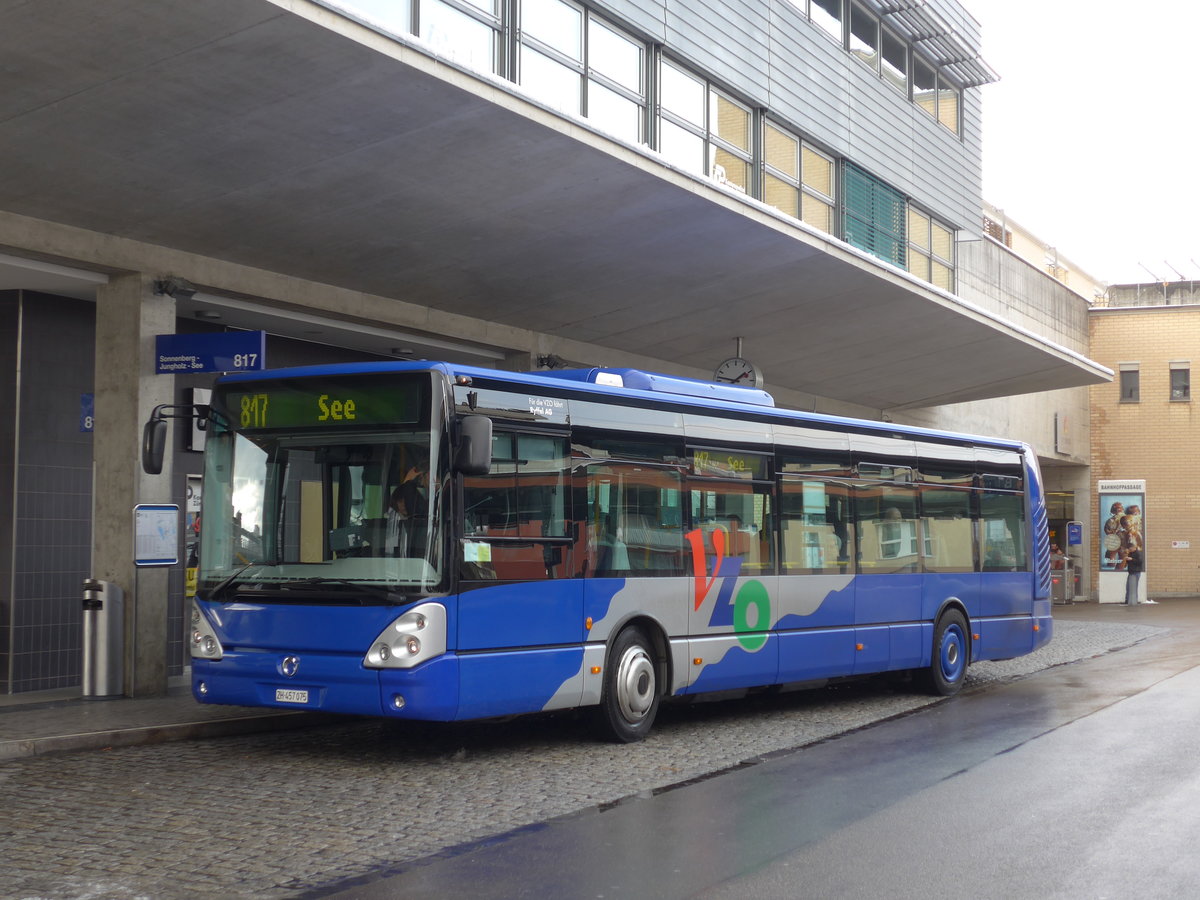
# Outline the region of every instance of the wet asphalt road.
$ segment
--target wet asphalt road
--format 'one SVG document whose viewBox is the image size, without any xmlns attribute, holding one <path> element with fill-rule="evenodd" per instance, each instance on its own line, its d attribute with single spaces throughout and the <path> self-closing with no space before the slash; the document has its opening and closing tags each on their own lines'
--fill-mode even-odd
<svg viewBox="0 0 1200 900">
<path fill-rule="evenodd" d="M 967 895 L 986 898 L 1193 897 L 1200 880 L 1200 809 L 1200 765 L 1194 749 L 1200 742 L 1200 636 L 1189 626 L 1123 651 L 987 687 L 947 702 L 683 787 L 531 829 L 337 894 L 341 898 L 420 897 L 639 897 L 741 900 L 748 898 L 918 898 Z"/>
</svg>

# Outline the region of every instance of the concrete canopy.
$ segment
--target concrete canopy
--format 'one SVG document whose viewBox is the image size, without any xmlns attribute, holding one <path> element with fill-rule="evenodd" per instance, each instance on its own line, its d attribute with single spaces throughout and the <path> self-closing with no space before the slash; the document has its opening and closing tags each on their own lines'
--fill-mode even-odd
<svg viewBox="0 0 1200 900">
<path fill-rule="evenodd" d="M 619 143 L 530 102 L 508 83 L 478 77 L 437 59 L 416 43 L 393 40 L 306 0 L 0 1 L 4 90 L 0 91 L 0 210 L 580 342 L 614 353 L 652 357 L 685 373 L 705 372 L 733 352 L 735 335 L 766 373 L 767 384 L 880 409 L 938 404 L 1097 383 L 1110 377 L 1102 367 L 757 204 L 667 165 L 651 152 Z"/>
</svg>

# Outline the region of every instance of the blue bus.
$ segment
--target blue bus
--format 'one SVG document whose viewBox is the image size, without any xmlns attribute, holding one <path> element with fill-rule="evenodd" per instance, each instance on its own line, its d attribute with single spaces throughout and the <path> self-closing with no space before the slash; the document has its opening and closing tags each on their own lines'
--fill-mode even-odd
<svg viewBox="0 0 1200 900">
<path fill-rule="evenodd" d="M 447 721 L 586 707 L 603 737 L 628 743 L 645 737 L 663 700 L 888 672 L 909 673 L 920 686 L 942 696 L 959 691 L 970 663 L 1025 655 L 1051 639 L 1050 561 L 1043 487 L 1035 454 L 1023 443 L 778 409 L 766 392 L 621 368 L 514 373 L 428 361 L 320 366 L 227 375 L 217 381 L 208 410 L 198 591 L 191 613 L 192 687 L 197 701 Z"/>
</svg>

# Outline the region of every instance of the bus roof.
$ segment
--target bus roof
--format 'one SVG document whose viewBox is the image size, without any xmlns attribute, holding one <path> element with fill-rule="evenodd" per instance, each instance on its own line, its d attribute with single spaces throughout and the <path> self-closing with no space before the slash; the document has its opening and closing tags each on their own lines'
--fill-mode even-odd
<svg viewBox="0 0 1200 900">
<path fill-rule="evenodd" d="M 440 371 L 453 383 L 460 377 L 544 391 L 551 389 L 592 396 L 647 399 L 666 406 L 782 423 L 824 426 L 838 430 L 881 433 L 1006 448 L 1021 451 L 1030 449 L 1023 441 L 974 435 L 776 407 L 770 394 L 760 390 L 654 373 L 628 368 L 594 368 L 517 372 L 425 360 L 329 364 L 234 373 L 219 377 L 217 384 L 222 385 L 288 378 Z"/>
</svg>

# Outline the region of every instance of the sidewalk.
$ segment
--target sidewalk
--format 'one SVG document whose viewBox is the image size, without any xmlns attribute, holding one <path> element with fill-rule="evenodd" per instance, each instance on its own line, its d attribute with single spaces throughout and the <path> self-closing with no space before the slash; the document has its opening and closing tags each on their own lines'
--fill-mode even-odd
<svg viewBox="0 0 1200 900">
<path fill-rule="evenodd" d="M 256 732 L 302 728 L 333 721 L 345 721 L 346 717 L 331 714 L 200 704 L 193 699 L 186 677 L 171 678 L 167 696 L 150 698 L 82 699 L 80 687 L 0 696 L 0 761 L 59 752 L 108 748 Z M 1055 618 L 1089 621 L 1110 621 L 1195 629 L 1200 627 L 1200 597 L 1166 599 L 1157 605 L 1132 607 L 1086 602 L 1053 606 Z"/>
<path fill-rule="evenodd" d="M 183 676 L 170 679 L 168 695 L 148 698 L 82 699 L 80 687 L 0 696 L 0 761 L 59 752 L 97 749 L 265 731 L 301 728 L 341 718 L 326 714 L 200 704 L 193 699 L 187 680 Z"/>
</svg>

